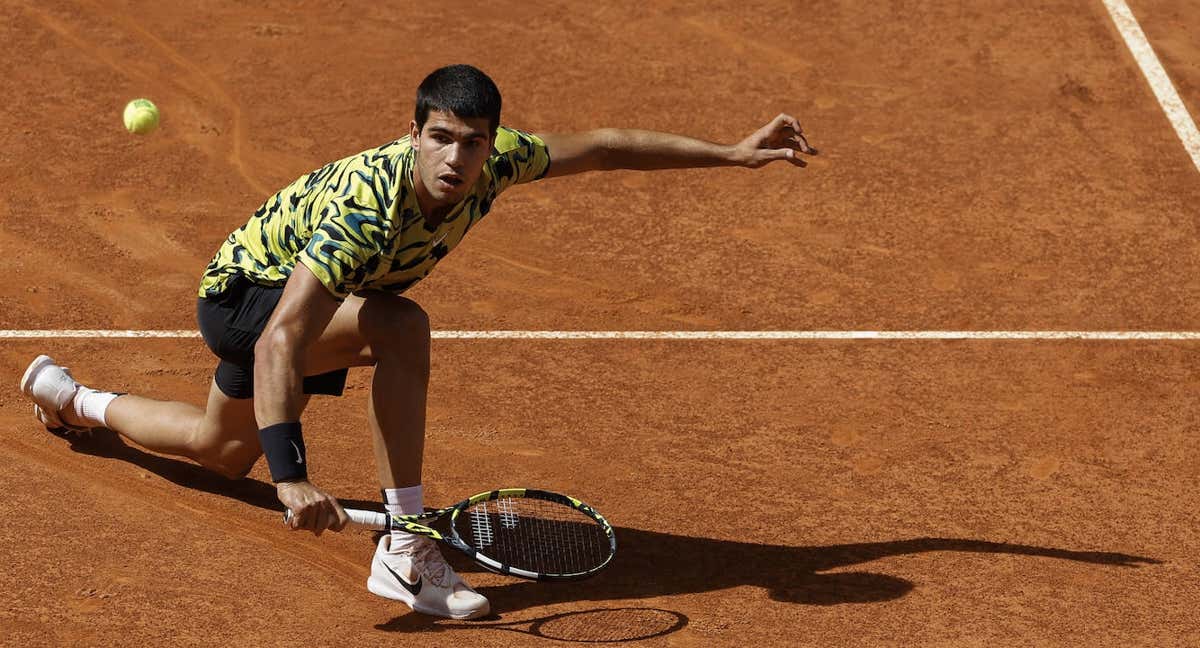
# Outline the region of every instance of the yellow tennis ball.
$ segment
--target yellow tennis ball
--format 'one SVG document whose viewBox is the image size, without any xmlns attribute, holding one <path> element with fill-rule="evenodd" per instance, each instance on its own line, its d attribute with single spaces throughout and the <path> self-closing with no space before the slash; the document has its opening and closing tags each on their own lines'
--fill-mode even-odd
<svg viewBox="0 0 1200 648">
<path fill-rule="evenodd" d="M 123 117 L 125 126 L 130 133 L 141 134 L 147 134 L 155 130 L 158 125 L 160 116 L 158 109 L 149 99 L 140 98 L 131 101 L 125 106 Z"/>
</svg>

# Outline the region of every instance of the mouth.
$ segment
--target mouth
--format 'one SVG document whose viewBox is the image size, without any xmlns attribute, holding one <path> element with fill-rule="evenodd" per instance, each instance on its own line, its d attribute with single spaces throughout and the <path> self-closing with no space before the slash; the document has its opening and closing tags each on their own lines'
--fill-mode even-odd
<svg viewBox="0 0 1200 648">
<path fill-rule="evenodd" d="M 458 189 L 463 184 L 464 180 L 461 176 L 453 173 L 446 173 L 437 176 L 437 183 L 443 188 L 453 190 Z"/>
</svg>

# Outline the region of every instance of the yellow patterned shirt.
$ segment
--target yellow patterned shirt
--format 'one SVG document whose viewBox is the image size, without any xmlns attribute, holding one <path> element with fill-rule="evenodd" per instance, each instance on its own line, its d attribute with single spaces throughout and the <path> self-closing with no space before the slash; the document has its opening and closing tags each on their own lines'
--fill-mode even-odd
<svg viewBox="0 0 1200 648">
<path fill-rule="evenodd" d="M 413 185 L 414 153 L 408 136 L 327 165 L 291 183 L 260 206 L 248 223 L 228 236 L 204 272 L 199 291 L 200 297 L 214 297 L 225 291 L 232 277 L 241 276 L 258 285 L 283 286 L 297 262 L 302 263 L 340 300 L 360 289 L 378 289 L 400 294 L 429 274 L 436 263 L 457 246 L 468 230 L 489 211 L 495 198 L 508 187 L 544 177 L 551 159 L 543 141 L 532 134 L 500 126 L 491 154 L 478 181 L 462 201 L 454 206 L 437 227 L 430 231 L 420 210 Z"/>
</svg>

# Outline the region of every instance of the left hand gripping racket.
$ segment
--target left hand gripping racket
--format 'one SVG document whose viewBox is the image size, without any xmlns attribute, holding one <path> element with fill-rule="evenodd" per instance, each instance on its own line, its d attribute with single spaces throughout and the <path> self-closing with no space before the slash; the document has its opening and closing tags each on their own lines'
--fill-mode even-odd
<svg viewBox="0 0 1200 648">
<path fill-rule="evenodd" d="M 430 537 L 461 551 L 489 570 L 533 580 L 576 580 L 590 577 L 608 565 L 617 551 L 614 529 L 598 512 L 575 498 L 543 490 L 513 488 L 494 490 L 478 494 L 451 506 L 417 515 L 402 516 L 356 509 L 345 509 L 352 522 L 381 531 L 397 530 Z M 285 523 L 291 520 L 291 510 L 284 512 Z"/>
</svg>

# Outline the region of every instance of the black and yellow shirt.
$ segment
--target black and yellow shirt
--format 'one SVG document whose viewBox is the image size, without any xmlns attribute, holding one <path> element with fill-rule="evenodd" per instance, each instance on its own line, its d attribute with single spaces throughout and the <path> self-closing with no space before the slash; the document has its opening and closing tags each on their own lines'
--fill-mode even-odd
<svg viewBox="0 0 1200 648">
<path fill-rule="evenodd" d="M 460 242 L 468 230 L 489 211 L 495 198 L 510 186 L 540 178 L 546 173 L 550 160 L 544 141 L 531 134 L 500 126 L 491 155 L 475 185 L 432 231 L 428 228 L 419 208 L 413 182 L 415 156 L 408 136 L 327 165 L 295 181 L 267 200 L 244 226 L 230 234 L 205 270 L 198 294 L 205 298 L 221 294 L 235 275 L 262 286 L 283 286 L 298 261 L 304 264 L 339 300 L 362 289 L 377 289 L 400 294 L 429 274 L 435 264 Z"/>
</svg>

